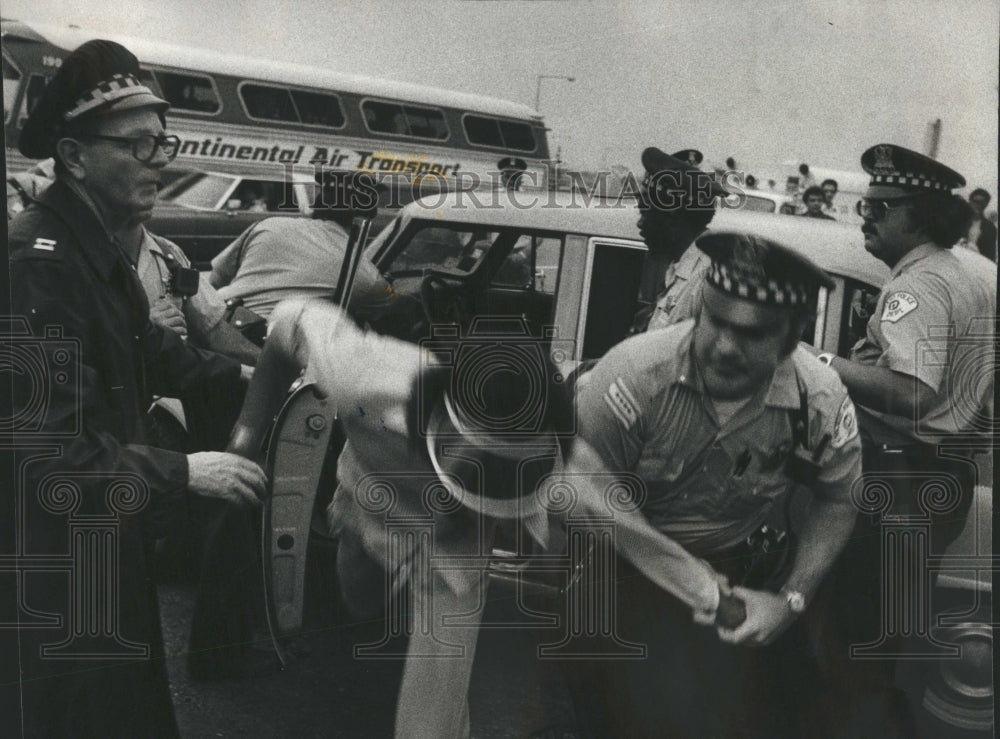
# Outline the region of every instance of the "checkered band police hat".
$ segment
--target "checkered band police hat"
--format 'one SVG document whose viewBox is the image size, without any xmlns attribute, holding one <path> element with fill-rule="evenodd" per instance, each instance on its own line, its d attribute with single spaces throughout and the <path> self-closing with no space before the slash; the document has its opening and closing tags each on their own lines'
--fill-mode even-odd
<svg viewBox="0 0 1000 739">
<path fill-rule="evenodd" d="M 788 247 L 760 237 L 737 233 L 717 233 L 713 232 L 698 239 L 695 245 L 711 257 L 711 263 L 706 275 L 707 282 L 727 294 L 765 305 L 795 308 L 810 304 L 816 297 L 819 287 L 833 288 L 833 282 L 827 274 L 810 260 Z"/>
<path fill-rule="evenodd" d="M 20 151 L 27 157 L 40 159 L 55 155 L 55 145 L 66 132 L 68 125 L 90 115 L 100 115 L 150 106 L 162 115 L 170 105 L 154 94 L 151 89 L 140 81 L 138 60 L 127 48 L 114 42 L 96 39 L 86 42 L 66 57 L 59 69 L 48 84 L 24 126 L 18 144 Z"/>
<path fill-rule="evenodd" d="M 953 189 L 964 187 L 966 182 L 963 176 L 950 168 L 923 154 L 901 147 L 889 144 L 878 144 L 865 151 L 860 159 L 864 171 L 871 175 L 867 197 L 892 197 L 894 189 L 908 192 L 923 191 L 948 193 Z"/>
</svg>

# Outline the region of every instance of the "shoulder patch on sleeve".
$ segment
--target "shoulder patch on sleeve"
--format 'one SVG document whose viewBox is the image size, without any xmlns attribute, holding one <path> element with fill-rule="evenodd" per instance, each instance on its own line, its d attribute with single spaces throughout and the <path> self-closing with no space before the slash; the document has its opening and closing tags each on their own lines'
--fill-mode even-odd
<svg viewBox="0 0 1000 739">
<path fill-rule="evenodd" d="M 610 386 L 603 397 L 605 402 L 626 429 L 631 428 L 638 419 L 639 414 L 638 406 L 633 395 L 628 389 L 620 376 Z"/>
<path fill-rule="evenodd" d="M 888 296 L 885 302 L 882 316 L 880 320 L 895 323 L 908 314 L 917 308 L 919 304 L 915 296 L 905 291 L 898 291 Z"/>
<path fill-rule="evenodd" d="M 32 248 L 36 250 L 51 252 L 55 251 L 57 243 L 55 240 L 41 237 L 37 237 Z"/>
<path fill-rule="evenodd" d="M 849 396 L 845 396 L 836 416 L 831 444 L 832 448 L 837 449 L 841 448 L 859 434 L 855 408 Z"/>
</svg>

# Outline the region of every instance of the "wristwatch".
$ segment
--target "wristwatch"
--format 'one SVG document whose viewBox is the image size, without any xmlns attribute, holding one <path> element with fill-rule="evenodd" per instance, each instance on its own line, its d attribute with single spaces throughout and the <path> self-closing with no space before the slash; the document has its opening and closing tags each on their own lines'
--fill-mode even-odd
<svg viewBox="0 0 1000 739">
<path fill-rule="evenodd" d="M 787 587 L 782 587 L 779 594 L 783 595 L 788 606 L 791 611 L 796 614 L 800 614 L 804 611 L 806 606 L 805 597 L 800 591 Z"/>
<path fill-rule="evenodd" d="M 817 355 L 817 359 L 823 364 L 827 366 L 831 366 L 835 355 L 828 352 L 824 352 Z"/>
</svg>

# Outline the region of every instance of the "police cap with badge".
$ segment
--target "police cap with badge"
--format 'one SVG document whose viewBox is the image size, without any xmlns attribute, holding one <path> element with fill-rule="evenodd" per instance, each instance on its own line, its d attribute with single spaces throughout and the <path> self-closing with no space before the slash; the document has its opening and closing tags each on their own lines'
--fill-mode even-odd
<svg viewBox="0 0 1000 739">
<path fill-rule="evenodd" d="M 20 134 L 18 146 L 24 156 L 35 159 L 41 159 L 55 155 L 57 142 L 76 128 L 95 117 L 151 106 L 162 116 L 169 107 L 168 103 L 155 95 L 141 80 L 138 59 L 125 47 L 112 41 L 96 39 L 86 42 L 66 57 L 59 69 L 48 84 Z"/>
<path fill-rule="evenodd" d="M 714 209 L 716 197 L 724 197 L 728 194 L 710 173 L 703 172 L 698 165 L 704 160 L 701 152 L 695 149 L 685 149 L 670 155 L 655 147 L 649 147 L 642 152 L 641 160 L 646 173 L 639 194 L 640 207 L 667 211 L 699 208 Z"/>
<path fill-rule="evenodd" d="M 964 187 L 966 183 L 964 177 L 954 170 L 923 154 L 893 144 L 878 144 L 865 151 L 861 158 L 862 169 L 872 177 L 863 198 L 872 200 L 897 198 L 924 192 L 948 194 L 954 189 Z"/>
</svg>

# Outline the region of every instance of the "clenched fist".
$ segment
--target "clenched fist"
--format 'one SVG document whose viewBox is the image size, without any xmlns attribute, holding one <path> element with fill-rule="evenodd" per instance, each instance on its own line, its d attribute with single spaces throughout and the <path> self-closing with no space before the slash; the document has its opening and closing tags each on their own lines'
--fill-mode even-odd
<svg viewBox="0 0 1000 739">
<path fill-rule="evenodd" d="M 173 331 L 183 337 L 187 336 L 186 320 L 181 310 L 170 301 L 163 299 L 150 302 L 150 320 L 154 323 L 162 327 Z"/>
<path fill-rule="evenodd" d="M 264 493 L 266 486 L 266 477 L 262 469 L 255 463 L 241 456 L 225 452 L 201 452 L 188 455 L 189 474 L 188 486 L 191 491 L 202 496 L 219 498 L 232 502 L 247 502 L 255 505 L 260 503 L 260 496 Z"/>
</svg>

